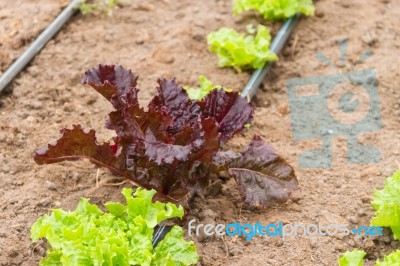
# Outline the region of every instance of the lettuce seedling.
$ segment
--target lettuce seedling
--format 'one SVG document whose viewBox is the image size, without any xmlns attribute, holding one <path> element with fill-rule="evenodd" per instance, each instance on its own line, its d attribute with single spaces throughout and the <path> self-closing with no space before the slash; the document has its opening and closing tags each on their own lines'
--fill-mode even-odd
<svg viewBox="0 0 400 266">
<path fill-rule="evenodd" d="M 361 250 L 355 249 L 354 248 L 352 252 L 348 251 L 343 254 L 343 256 L 338 259 L 338 262 L 339 266 L 363 266 L 363 259 L 367 253 Z M 395 250 L 397 251 L 394 251 L 388 255 L 384 255 L 384 257 L 382 261 L 379 259 L 375 262 L 375 266 L 387 266 L 400 265 L 400 250 Z"/>
<path fill-rule="evenodd" d="M 273 204 L 287 201 L 292 192 L 298 190 L 298 183 L 292 167 L 258 136 L 240 154 L 229 151 L 222 151 L 222 146 L 253 119 L 253 110 L 250 104 L 236 92 L 228 92 L 221 89 L 212 90 L 203 100 L 191 101 L 185 90 L 177 84 L 175 80 L 159 79 L 158 93 L 150 102 L 146 111 L 140 107 L 138 100 L 137 76 L 119 65 L 101 65 L 86 72 L 82 79 L 83 84 L 88 84 L 107 99 L 114 107 L 106 123 L 106 128 L 117 131 L 112 143 L 98 144 L 94 130 L 84 131 L 80 125 L 74 125 L 72 129 L 61 129 L 62 136 L 57 142 L 35 152 L 34 159 L 38 164 L 46 164 L 76 159 L 85 158 L 98 165 L 108 168 L 114 173 L 131 179 L 143 188 L 156 190 L 159 200 L 179 202 L 186 206 L 189 192 L 201 192 L 211 184 L 220 171 L 228 171 L 235 179 L 246 203 L 255 207 L 267 207 Z"/>
<path fill-rule="evenodd" d="M 235 15 L 246 11 L 253 10 L 258 12 L 267 20 L 280 20 L 285 19 L 291 17 L 297 13 L 301 13 L 309 16 L 313 15 L 315 10 L 312 0 L 234 0 L 233 7 L 233 11 Z"/>
<path fill-rule="evenodd" d="M 374 198 L 372 202 L 372 207 L 376 210 L 375 217 L 372 218 L 371 223 L 373 226 L 390 227 L 393 233 L 394 239 L 400 239 L 400 180 L 400 170 L 398 170 L 390 177 L 386 179 L 385 183 L 385 187 L 381 190 L 374 190 Z"/>
<path fill-rule="evenodd" d="M 338 259 L 338 262 L 339 266 L 362 266 L 363 264 L 363 258 L 365 257 L 366 253 L 365 251 L 359 250 L 355 248 L 351 251 L 348 251 L 343 254 L 343 256 Z"/>
<path fill-rule="evenodd" d="M 395 250 L 397 251 L 394 251 L 388 255 L 385 255 L 382 261 L 380 261 L 379 258 L 376 262 L 375 266 L 389 266 L 400 265 L 400 250 Z"/>
<path fill-rule="evenodd" d="M 154 249 L 152 244 L 154 229 L 160 222 L 175 217 L 182 218 L 184 211 L 182 207 L 171 203 L 151 202 L 156 190 L 145 190 L 138 188 L 132 197 L 132 189 L 125 188 L 122 193 L 126 200 L 126 205 L 116 202 L 109 202 L 104 205 L 108 212 L 104 212 L 97 206 L 89 203 L 88 199 L 82 198 L 74 212 L 70 212 L 59 209 L 52 210 L 51 214 L 39 218 L 31 227 L 31 237 L 33 241 L 45 238 L 51 247 L 48 251 L 46 257 L 41 260 L 40 266 L 71 265 L 127 265 L 139 265 L 143 266 L 156 265 L 192 265 L 198 262 L 199 257 L 194 243 L 185 241 L 183 237 L 183 229 L 176 225 Z"/>
<path fill-rule="evenodd" d="M 92 13 L 98 10 L 103 11 L 106 13 L 111 14 L 112 9 L 118 5 L 120 1 L 121 0 L 81 0 L 79 5 L 78 7 L 81 13 L 83 14 L 87 14 Z"/>
<path fill-rule="evenodd" d="M 267 28 L 262 25 L 258 25 L 256 36 L 241 34 L 230 28 L 222 28 L 215 32 L 210 33 L 207 38 L 210 51 L 217 54 L 219 59 L 218 63 L 220 67 L 233 67 L 238 71 L 251 68 L 255 69 L 263 67 L 267 61 L 273 61 L 278 59 L 277 55 L 272 52 L 269 48 L 271 40 L 270 34 Z"/>
<path fill-rule="evenodd" d="M 187 92 L 188 96 L 191 100 L 200 100 L 204 99 L 206 95 L 210 93 L 213 89 L 218 88 L 220 88 L 228 92 L 232 92 L 232 90 L 228 88 L 222 86 L 218 84 L 214 84 L 204 76 L 200 74 L 199 79 L 199 87 L 193 87 L 185 86 L 183 87 L 186 92 Z"/>
</svg>

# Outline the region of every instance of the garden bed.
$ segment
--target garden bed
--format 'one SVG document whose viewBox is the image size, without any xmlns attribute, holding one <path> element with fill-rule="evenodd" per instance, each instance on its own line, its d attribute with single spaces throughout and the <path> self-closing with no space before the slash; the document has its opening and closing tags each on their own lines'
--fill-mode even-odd
<svg viewBox="0 0 400 266">
<path fill-rule="evenodd" d="M 238 221 L 242 223 L 270 222 L 297 223 L 352 223 L 356 225 L 368 225 L 373 212 L 371 205 L 373 187 L 383 187 L 385 177 L 390 175 L 396 168 L 400 153 L 400 74 L 398 67 L 400 48 L 398 44 L 400 7 L 393 0 L 377 1 L 367 4 L 363 1 L 316 1 L 316 16 L 302 19 L 285 49 L 254 100 L 255 122 L 249 130 L 230 142 L 230 147 L 238 150 L 248 143 L 254 134 L 259 134 L 294 166 L 302 189 L 302 197 L 266 211 L 251 211 L 243 207 L 239 192 L 232 179 L 205 199 L 195 197 L 190 218 L 195 218 L 202 223 L 228 223 Z M 156 78 L 177 76 L 179 84 L 196 85 L 198 76 L 203 74 L 216 83 L 238 90 L 243 88 L 250 76 L 247 72 L 236 74 L 233 69 L 218 69 L 216 56 L 207 51 L 206 35 L 225 25 L 243 30 L 251 22 L 263 22 L 261 18 L 254 15 L 232 17 L 230 1 L 132 1 L 112 11 L 111 16 L 77 15 L 43 50 L 12 84 L 13 92 L 0 98 L 0 201 L 0 265 L 36 265 L 45 251 L 45 244 L 33 245 L 29 238 L 29 229 L 34 221 L 52 208 L 73 209 L 81 196 L 90 197 L 94 204 L 121 199 L 119 183 L 125 181 L 103 169 L 98 170 L 88 162 L 77 161 L 43 166 L 36 165 L 32 158 L 32 151 L 47 144 L 48 140 L 60 138 L 59 129 L 80 122 L 84 128 L 95 128 L 99 139 L 106 140 L 114 135 L 103 128 L 104 118 L 112 110 L 108 102 L 91 89 L 80 84 L 80 77 L 84 71 L 101 63 L 119 63 L 139 74 L 140 101 L 147 103 L 156 92 Z M 349 164 L 346 159 L 346 138 L 334 138 L 332 162 L 334 167 L 327 169 L 303 169 L 298 166 L 298 155 L 303 151 L 318 147 L 319 141 L 294 141 L 291 131 L 286 82 L 290 78 L 315 76 L 370 68 L 375 69 L 379 83 L 379 95 L 383 129 L 374 133 L 362 134 L 359 139 L 361 143 L 373 145 L 381 151 L 382 159 L 378 164 Z M 367 250 L 370 262 L 400 247 L 387 233 L 385 237 L 374 239 L 356 236 L 336 237 L 303 237 L 286 239 L 267 237 L 247 241 L 243 238 L 193 238 L 201 256 L 200 265 L 335 265 L 337 256 L 354 247 Z M 0 14 L 0 40 L 5 40 L 0 55 L 0 70 L 4 71 L 29 42 L 16 49 L 8 43 L 18 41 L 16 36 L 2 30 L 16 23 L 24 25 L 17 29 L 21 36 L 35 36 L 59 12 L 60 4 L 47 1 L 38 8 L 36 1 L 22 1 L 23 12 L 18 5 L 2 3 Z M 315 56 L 318 50 L 336 63 L 341 62 L 338 40 L 348 37 L 347 53 L 353 62 L 370 47 L 374 54 L 361 65 L 332 68 L 318 61 Z M 30 29 L 30 12 L 45 12 L 39 26 Z M 275 22 L 272 33 L 276 33 L 279 25 Z"/>
<path fill-rule="evenodd" d="M 60 12 L 65 5 L 66 1 L 44 1 L 22 0 L 18 0 L 16 1 L 2 1 L 0 4 L 0 72 L 1 75 L 22 53 Z"/>
</svg>

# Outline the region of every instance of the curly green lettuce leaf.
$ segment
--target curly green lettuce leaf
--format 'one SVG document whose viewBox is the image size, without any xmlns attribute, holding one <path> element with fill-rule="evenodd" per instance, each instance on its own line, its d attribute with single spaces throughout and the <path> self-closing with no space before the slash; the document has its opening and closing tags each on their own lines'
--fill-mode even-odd
<svg viewBox="0 0 400 266">
<path fill-rule="evenodd" d="M 210 33 L 207 38 L 210 51 L 217 54 L 219 59 L 219 67 L 233 67 L 238 71 L 250 68 L 257 69 L 262 67 L 268 61 L 273 61 L 278 59 L 277 55 L 272 52 L 269 48 L 271 40 L 270 34 L 267 28 L 262 25 L 258 25 L 256 36 L 241 34 L 230 28 L 222 28 L 215 32 Z"/>
<path fill-rule="evenodd" d="M 201 100 L 205 98 L 213 89 L 221 88 L 225 91 L 228 92 L 232 92 L 232 90 L 228 88 L 223 87 L 223 86 L 218 84 L 214 84 L 204 76 L 200 74 L 199 79 L 199 87 L 193 87 L 185 86 L 183 87 L 191 100 Z"/>
<path fill-rule="evenodd" d="M 397 250 L 388 255 L 385 255 L 383 261 L 377 260 L 375 266 L 387 266 L 400 265 L 400 250 Z"/>
<path fill-rule="evenodd" d="M 154 250 L 153 258 L 152 262 L 154 266 L 170 266 L 174 265 L 178 266 L 185 265 L 191 265 L 196 263 L 199 258 L 195 247 L 192 242 L 184 241 L 183 236 L 183 232 L 182 227 L 174 226 L 171 230 L 159 244 L 158 244 Z"/>
<path fill-rule="evenodd" d="M 170 203 L 152 202 L 152 199 L 156 192 L 155 190 L 146 190 L 140 189 L 136 190 L 133 198 L 131 189 L 124 189 L 122 192 L 126 200 L 127 204 L 125 211 L 129 217 L 126 218 L 129 223 L 131 219 L 132 220 L 136 220 L 138 223 L 138 217 L 143 218 L 143 221 L 148 228 L 154 228 L 158 224 L 163 221 L 170 218 L 177 217 L 182 218 L 184 214 L 184 211 L 182 206 L 177 207 L 175 204 Z"/>
<path fill-rule="evenodd" d="M 120 0 L 81 0 L 79 5 L 78 8 L 82 14 L 86 14 L 93 13 L 96 11 L 103 11 L 106 13 L 111 14 L 113 8 L 114 8 L 119 4 Z"/>
<path fill-rule="evenodd" d="M 53 210 L 50 215 L 45 215 L 37 220 L 31 227 L 31 238 L 35 241 L 42 238 L 46 238 L 51 247 L 46 257 L 41 260 L 40 265 L 44 266 L 57 265 L 146 265 L 154 265 L 153 258 L 157 255 L 157 250 L 153 249 L 152 243 L 154 227 L 164 220 L 177 217 L 181 218 L 184 212 L 182 207 L 169 203 L 151 202 L 156 190 L 145 190 L 138 188 L 133 195 L 131 189 L 124 189 L 123 194 L 126 200 L 126 205 L 116 202 L 111 202 L 104 204 L 108 212 L 101 211 L 98 206 L 91 204 L 88 199 L 82 198 L 74 212 L 69 212 L 58 209 Z M 182 249 L 169 249 L 164 252 L 166 256 L 170 256 L 171 265 L 188 265 L 197 263 L 198 257 L 194 243 L 185 241 L 182 234 L 176 234 L 177 241 L 181 244 Z M 186 260 L 192 262 L 185 264 Z M 175 253 L 169 255 L 169 251 Z M 182 260 L 179 258 L 187 258 Z"/>
<path fill-rule="evenodd" d="M 338 262 L 339 266 L 362 266 L 363 264 L 363 259 L 366 254 L 366 252 L 359 250 L 355 248 L 351 251 L 348 251 L 343 254 L 343 256 L 338 259 Z"/>
<path fill-rule="evenodd" d="M 267 20 L 280 20 L 285 19 L 291 17 L 297 13 L 301 13 L 308 16 L 313 16 L 315 9 L 312 0 L 234 0 L 233 7 L 233 11 L 235 15 L 239 14 L 246 11 L 253 10 L 258 12 Z"/>
<path fill-rule="evenodd" d="M 390 227 L 393 233 L 395 239 L 400 239 L 400 170 L 398 170 L 390 177 L 386 179 L 385 183 L 385 187 L 381 190 L 374 190 L 374 198 L 371 203 L 373 208 L 376 210 L 374 219 L 373 217 L 371 223 L 373 226 Z"/>
</svg>

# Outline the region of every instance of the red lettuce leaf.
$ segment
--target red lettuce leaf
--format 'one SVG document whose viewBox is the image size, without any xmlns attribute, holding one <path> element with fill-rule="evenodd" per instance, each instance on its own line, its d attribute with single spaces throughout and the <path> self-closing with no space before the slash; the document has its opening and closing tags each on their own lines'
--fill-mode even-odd
<svg viewBox="0 0 400 266">
<path fill-rule="evenodd" d="M 206 117 L 209 116 L 215 118 L 219 125 L 220 139 L 226 141 L 233 137 L 234 134 L 243 129 L 244 125 L 250 123 L 253 119 L 253 110 L 245 98 L 241 97 L 237 92 L 227 92 L 221 89 L 213 90 L 205 97 L 204 102 L 201 104 L 202 108 L 202 115 Z"/>
<path fill-rule="evenodd" d="M 138 76 L 134 74 L 129 70 L 126 69 L 119 65 L 99 65 L 99 68 L 93 68 L 85 72 L 81 80 L 82 84 L 87 84 L 91 86 L 108 100 L 111 100 L 111 96 L 118 93 L 123 93 L 131 88 L 136 87 Z"/>
<path fill-rule="evenodd" d="M 34 159 L 37 164 L 46 164 L 55 163 L 67 160 L 84 159 L 88 159 L 97 165 L 109 168 L 114 173 L 127 177 L 131 177 L 129 171 L 126 166 L 125 153 L 121 151 L 116 151 L 114 145 L 110 145 L 109 143 L 98 144 L 94 129 L 84 133 L 84 131 L 79 124 L 77 125 L 73 125 L 73 129 L 62 129 L 61 131 L 62 137 L 54 144 L 48 144 L 47 147 L 37 150 L 34 155 Z M 137 183 L 143 186 L 149 188 L 146 184 Z"/>
<path fill-rule="evenodd" d="M 232 167 L 229 171 L 234 176 L 247 202 L 254 206 L 263 205 L 267 206 L 273 202 L 283 202 L 297 185 L 293 170 L 283 159 L 276 155 L 270 147 L 256 137 L 247 150 L 239 155 L 232 152 L 221 152 L 222 145 L 253 119 L 253 110 L 250 104 L 236 93 L 227 92 L 221 89 L 214 90 L 202 101 L 191 101 L 185 91 L 174 80 L 159 79 L 158 94 L 149 103 L 147 110 L 140 107 L 138 99 L 137 75 L 119 65 L 101 65 L 86 72 L 82 79 L 82 83 L 90 85 L 110 102 L 114 108 L 106 123 L 106 128 L 115 131 L 114 144 L 98 144 L 93 130 L 85 133 L 78 124 L 71 129 L 63 129 L 61 138 L 53 145 L 49 144 L 46 148 L 37 150 L 33 158 L 38 164 L 51 163 L 82 158 L 86 158 L 98 165 L 109 168 L 112 172 L 129 178 L 145 188 L 155 188 L 158 192 L 158 198 L 170 199 L 175 202 L 187 200 L 188 191 L 197 190 L 211 183 L 218 172 Z"/>
<path fill-rule="evenodd" d="M 229 173 L 234 176 L 244 199 L 250 206 L 258 208 L 263 207 L 268 207 L 277 203 L 283 203 L 287 201 L 292 193 L 299 190 L 299 184 L 293 169 L 283 158 L 276 154 L 272 147 L 263 141 L 259 136 L 255 136 L 247 148 L 241 153 L 239 157 L 233 160 L 229 164 Z"/>
<path fill-rule="evenodd" d="M 191 145 L 177 145 L 166 143 L 162 141 L 158 141 L 155 137 L 151 130 L 148 130 L 146 134 L 145 145 L 145 154 L 151 161 L 155 161 L 158 165 L 162 165 L 163 163 L 168 164 L 172 164 L 176 160 L 183 162 L 188 160 L 189 156 L 191 152 Z"/>
<path fill-rule="evenodd" d="M 200 115 L 200 107 L 196 102 L 189 99 L 188 95 L 184 89 L 176 83 L 175 79 L 169 80 L 163 78 L 158 80 L 159 86 L 157 89 L 159 94 L 153 98 L 149 105 L 149 109 L 161 110 L 160 109 L 168 110 L 168 112 L 173 118 L 173 122 L 168 130 L 169 134 L 175 134 L 179 132 L 184 125 L 195 123 Z"/>
</svg>

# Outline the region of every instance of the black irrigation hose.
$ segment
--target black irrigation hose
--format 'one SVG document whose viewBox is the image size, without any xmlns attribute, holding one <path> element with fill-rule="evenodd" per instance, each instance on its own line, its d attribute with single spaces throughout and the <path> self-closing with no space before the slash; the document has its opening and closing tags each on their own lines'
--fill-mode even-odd
<svg viewBox="0 0 400 266">
<path fill-rule="evenodd" d="M 277 34 L 272 43 L 270 48 L 275 54 L 279 54 L 282 49 L 286 43 L 294 28 L 301 15 L 298 14 L 285 21 L 285 22 Z M 249 97 L 250 99 L 254 96 L 257 89 L 258 89 L 265 77 L 273 63 L 274 62 L 267 62 L 263 67 L 255 71 L 247 84 L 241 94 L 242 97 Z M 154 235 L 152 244 L 154 248 L 165 236 L 172 228 L 172 226 L 160 226 L 156 228 Z M 194 198 L 194 193 L 191 193 L 189 197 L 189 201 Z"/>
<path fill-rule="evenodd" d="M 275 54 L 279 54 L 286 43 L 301 15 L 298 14 L 285 21 L 285 22 L 277 34 L 272 43 L 270 47 L 271 51 L 275 53 Z M 265 64 L 262 68 L 256 70 L 245 87 L 241 94 L 242 97 L 247 97 L 252 98 L 255 94 L 256 90 L 258 89 L 265 77 L 272 65 L 274 61 L 270 61 Z"/>
<path fill-rule="evenodd" d="M 81 2 L 81 0 L 72 0 L 71 2 L 57 17 L 38 37 L 22 55 L 12 64 L 0 78 L 0 93 L 26 66 L 39 52 L 43 48 L 47 42 L 51 40 L 52 38 L 62 27 L 73 15 L 75 13 L 76 9 Z"/>
</svg>

